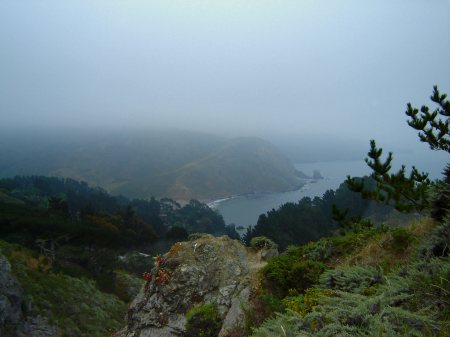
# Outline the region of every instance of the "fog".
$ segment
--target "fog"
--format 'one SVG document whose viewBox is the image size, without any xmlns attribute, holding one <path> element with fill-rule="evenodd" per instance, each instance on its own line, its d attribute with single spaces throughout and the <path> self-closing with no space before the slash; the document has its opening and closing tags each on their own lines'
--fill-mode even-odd
<svg viewBox="0 0 450 337">
<path fill-rule="evenodd" d="M 76 128 L 83 129 L 123 129 L 165 127 L 195 130 L 228 136 L 260 136 L 282 145 L 299 141 L 314 149 L 315 144 L 333 143 L 332 153 L 338 145 L 368 149 L 368 139 L 375 138 L 388 147 L 405 151 L 424 146 L 417 141 L 416 132 L 406 125 L 404 112 L 407 101 L 415 105 L 428 104 L 433 85 L 437 84 L 443 92 L 450 92 L 450 1 L 440 0 L 387 1 L 241 0 L 63 1 L 34 1 L 0 0 L 0 125 L 3 130 L 28 130 Z"/>
</svg>

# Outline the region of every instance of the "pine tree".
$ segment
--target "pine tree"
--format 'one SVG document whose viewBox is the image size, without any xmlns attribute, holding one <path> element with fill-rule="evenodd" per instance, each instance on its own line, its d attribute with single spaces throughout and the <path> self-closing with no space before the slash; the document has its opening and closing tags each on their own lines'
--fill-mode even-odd
<svg viewBox="0 0 450 337">
<path fill-rule="evenodd" d="M 377 185 L 375 190 L 369 190 L 365 188 L 363 180 L 348 176 L 346 182 L 350 190 L 361 193 L 363 198 L 370 199 L 380 202 L 393 205 L 398 210 L 404 212 L 416 211 L 421 212 L 430 207 L 429 194 L 431 183 L 427 173 L 421 172 L 413 166 L 411 172 L 407 175 L 405 165 L 397 172 L 391 173 L 393 156 L 391 151 L 383 162 L 382 157 L 383 150 L 377 147 L 375 140 L 371 140 L 368 156 L 365 160 L 367 164 L 373 171 L 371 177 L 375 180 Z M 447 94 L 441 94 L 435 85 L 431 99 L 433 102 L 437 104 L 437 108 L 431 113 L 430 108 L 425 105 L 421 107 L 420 112 L 409 103 L 407 105 L 406 115 L 409 116 L 408 125 L 419 131 L 418 135 L 421 141 L 428 143 L 431 149 L 450 152 L 450 101 L 446 100 Z M 442 214 L 438 212 L 441 218 Z M 434 202 L 433 207 L 437 204 Z"/>
<path fill-rule="evenodd" d="M 443 94 L 441 95 L 436 85 L 434 86 L 432 95 L 430 99 L 439 106 L 431 113 L 429 107 L 424 105 L 420 110 L 421 114 L 419 116 L 419 110 L 412 107 L 411 103 L 407 103 L 407 109 L 406 114 L 410 119 L 408 121 L 408 125 L 419 131 L 418 135 L 421 141 L 428 143 L 431 149 L 436 150 L 442 150 L 450 152 L 450 136 L 449 129 L 450 123 L 449 119 L 450 115 L 450 101 L 446 100 L 447 95 Z"/>
</svg>

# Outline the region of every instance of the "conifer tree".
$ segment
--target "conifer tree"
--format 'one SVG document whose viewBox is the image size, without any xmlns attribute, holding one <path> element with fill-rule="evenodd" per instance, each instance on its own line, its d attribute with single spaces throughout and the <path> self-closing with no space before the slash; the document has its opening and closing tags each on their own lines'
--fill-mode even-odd
<svg viewBox="0 0 450 337">
<path fill-rule="evenodd" d="M 420 110 L 421 114 L 419 116 L 419 109 L 412 107 L 411 103 L 407 103 L 407 108 L 406 115 L 410 118 L 408 121 L 408 125 L 419 131 L 418 135 L 421 141 L 428 143 L 431 149 L 436 150 L 443 150 L 450 153 L 450 135 L 449 131 L 450 121 L 450 101 L 446 100 L 447 94 L 440 94 L 437 86 L 434 86 L 433 93 L 430 98 L 433 102 L 437 104 L 437 108 L 431 113 L 429 107 L 424 105 Z"/>
<path fill-rule="evenodd" d="M 397 172 L 391 173 L 393 156 L 391 151 L 383 162 L 382 157 L 383 150 L 377 147 L 375 140 L 371 140 L 368 156 L 365 160 L 373 172 L 371 176 L 375 181 L 377 185 L 375 190 L 369 190 L 365 188 L 363 180 L 348 176 L 346 182 L 350 190 L 361 193 L 363 197 L 384 203 L 393 205 L 397 210 L 405 212 L 416 211 L 420 212 L 426 209 L 430 206 L 429 195 L 429 190 L 431 183 L 427 173 L 421 172 L 413 166 L 409 175 L 407 175 L 405 165 Z M 434 150 L 439 150 L 450 152 L 450 135 L 449 131 L 450 121 L 450 103 L 446 98 L 447 94 L 441 94 L 436 85 L 430 98 L 438 106 L 432 113 L 427 105 L 422 106 L 419 113 L 419 109 L 412 107 L 411 103 L 407 104 L 406 114 L 409 118 L 408 125 L 419 131 L 418 135 L 420 140 L 429 144 L 430 148 Z"/>
</svg>

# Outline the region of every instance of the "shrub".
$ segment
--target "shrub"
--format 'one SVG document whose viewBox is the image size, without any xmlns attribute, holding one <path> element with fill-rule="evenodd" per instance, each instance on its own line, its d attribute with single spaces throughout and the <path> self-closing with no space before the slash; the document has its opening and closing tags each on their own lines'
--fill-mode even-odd
<svg viewBox="0 0 450 337">
<path fill-rule="evenodd" d="M 100 291 L 93 280 L 73 277 L 60 273 L 55 273 L 35 264 L 35 260 L 40 261 L 37 254 L 21 246 L 0 241 L 0 248 L 11 264 L 12 272 L 19 282 L 23 289 L 24 297 L 30 300 L 32 304 L 29 309 L 31 314 L 47 317 L 52 324 L 60 328 L 63 336 L 96 337 L 103 337 L 110 336 L 112 331 L 116 331 L 125 325 L 124 317 L 127 309 L 127 304 L 113 295 L 104 293 Z"/>
<path fill-rule="evenodd" d="M 431 217 L 438 221 L 443 221 L 449 213 L 450 199 L 450 164 L 447 164 L 444 170 L 444 180 L 436 182 L 432 189 L 431 198 Z"/>
<path fill-rule="evenodd" d="M 268 263 L 262 270 L 264 285 L 278 296 L 282 297 L 286 296 L 289 290 L 294 290 L 300 293 L 311 286 L 318 281 L 320 274 L 327 268 L 322 262 L 311 260 L 303 260 L 303 251 L 301 247 L 297 248 L 291 248 L 285 253 L 268 261 Z"/>
<path fill-rule="evenodd" d="M 205 233 L 201 233 L 195 232 L 197 233 L 193 233 L 188 236 L 188 240 L 190 241 L 194 241 L 204 237 L 206 237 L 210 234 Z"/>
<path fill-rule="evenodd" d="M 335 269 L 324 272 L 320 278 L 320 284 L 323 288 L 336 290 L 347 291 L 357 293 L 361 293 L 373 285 L 382 283 L 383 279 L 381 272 L 371 267 L 353 266 L 349 267 L 339 267 Z"/>
<path fill-rule="evenodd" d="M 393 239 L 390 245 L 392 249 L 396 252 L 400 252 L 406 250 L 415 240 L 415 239 L 409 231 L 404 228 L 396 228 L 391 230 L 392 239 Z"/>
<path fill-rule="evenodd" d="M 186 331 L 183 337 L 216 337 L 220 331 L 221 325 L 221 321 L 218 315 L 217 309 L 215 305 L 211 304 L 206 304 L 201 306 L 195 307 L 190 310 L 186 313 Z"/>
<path fill-rule="evenodd" d="M 407 307 L 413 311 L 417 311 L 425 309 L 431 309 L 436 313 L 436 317 L 448 322 L 450 317 L 450 308 L 449 304 L 450 298 L 450 264 L 448 258 L 443 259 L 433 258 L 426 261 L 422 261 L 415 264 L 411 267 L 406 276 L 409 282 L 408 287 L 409 291 L 413 294 L 406 303 Z"/>
<path fill-rule="evenodd" d="M 307 244 L 302 247 L 303 251 L 303 257 L 308 259 L 320 261 L 325 261 L 329 259 L 331 255 L 332 251 L 332 245 L 329 239 L 322 239 L 316 242 L 311 242 Z"/>
<path fill-rule="evenodd" d="M 290 273 L 289 277 L 291 282 L 293 286 L 292 288 L 300 292 L 300 293 L 314 285 L 319 280 L 319 276 L 325 271 L 326 267 L 323 263 L 317 261 L 311 260 L 304 261 L 300 261 L 294 264 Z"/>
<path fill-rule="evenodd" d="M 444 257 L 449 254 L 450 238 L 450 219 L 447 218 L 445 222 L 434 230 L 428 238 L 420 245 L 419 250 L 419 255 L 421 258 Z"/>
<path fill-rule="evenodd" d="M 282 301 L 277 297 L 270 293 L 266 292 L 262 292 L 251 298 L 249 306 L 244 307 L 246 327 L 244 333 L 249 333 L 252 327 L 259 326 L 266 320 L 271 317 L 273 317 L 276 312 L 284 312 L 284 305 Z"/>
<path fill-rule="evenodd" d="M 319 304 L 319 298 L 323 296 L 331 296 L 333 293 L 333 291 L 328 289 L 308 288 L 305 293 L 297 296 L 291 296 L 284 298 L 282 302 L 287 309 L 295 312 L 301 315 L 302 317 L 309 313 L 313 311 L 314 307 Z"/>
<path fill-rule="evenodd" d="M 385 231 L 385 227 L 378 227 L 380 228 L 366 230 L 358 233 L 348 232 L 344 235 L 340 236 L 334 236 L 330 238 L 332 255 L 335 257 L 340 256 L 349 255 L 366 245 L 368 241 L 376 238 L 381 236 Z"/>
<path fill-rule="evenodd" d="M 261 249 L 265 248 L 268 249 L 275 249 L 279 246 L 277 244 L 267 237 L 261 236 L 257 237 L 251 238 L 250 245 L 252 248 Z"/>
<path fill-rule="evenodd" d="M 258 328 L 253 331 L 252 337 L 278 337 L 282 336 L 289 337 L 308 337 L 313 335 L 304 333 L 300 334 L 300 329 L 302 325 L 302 321 L 300 316 L 293 312 L 289 312 L 285 314 L 278 313 L 275 317 L 271 319 L 266 321 L 262 326 Z"/>
</svg>

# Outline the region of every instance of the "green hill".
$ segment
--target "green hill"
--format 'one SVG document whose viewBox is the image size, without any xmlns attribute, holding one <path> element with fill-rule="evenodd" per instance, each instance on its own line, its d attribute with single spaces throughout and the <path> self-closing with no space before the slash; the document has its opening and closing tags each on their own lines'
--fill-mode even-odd
<svg viewBox="0 0 450 337">
<path fill-rule="evenodd" d="M 201 199 L 209 200 L 232 195 L 256 192 L 271 192 L 291 190 L 299 187 L 301 183 L 292 164 L 271 144 L 261 139 L 253 138 L 228 139 L 201 133 L 168 130 L 129 133 L 115 132 L 99 134 L 88 133 L 80 134 L 73 133 L 63 134 L 51 133 L 47 135 L 3 135 L 0 147 L 0 177 L 18 175 L 49 175 L 72 178 L 103 187 L 110 193 L 121 194 L 131 197 L 168 197 L 179 200 Z"/>
<path fill-rule="evenodd" d="M 284 157 L 270 144 L 262 139 L 250 138 L 240 138 L 224 142 L 221 146 L 202 158 L 190 162 L 172 171 L 163 173 L 157 177 L 155 183 L 150 181 L 146 193 L 150 193 L 154 190 L 165 189 L 159 193 L 173 197 L 178 200 L 188 200 L 192 198 L 208 199 L 255 192 L 272 192 L 290 190 L 300 186 L 300 180 L 296 177 L 295 170 L 289 161 Z M 164 182 L 164 186 L 157 186 L 158 182 Z"/>
</svg>

